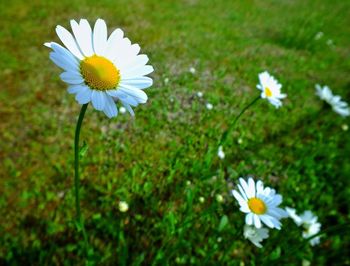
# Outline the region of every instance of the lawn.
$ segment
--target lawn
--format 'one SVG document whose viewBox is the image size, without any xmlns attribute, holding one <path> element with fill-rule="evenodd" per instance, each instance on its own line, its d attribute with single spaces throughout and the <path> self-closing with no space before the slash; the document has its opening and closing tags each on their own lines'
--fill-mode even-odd
<svg viewBox="0 0 350 266">
<path fill-rule="evenodd" d="M 276 265 L 350 265 L 349 201 L 350 195 L 350 120 L 335 113 L 315 95 L 315 84 L 327 85 L 344 100 L 350 103 L 350 2 L 339 0 L 214 0 L 114 0 L 90 0 L 32 1 L 14 0 L 0 2 L 0 203 L 0 265 Z M 155 70 L 151 75 L 155 84 L 145 91 L 149 98 L 148 102 L 135 108 L 135 119 L 126 113 L 112 119 L 88 106 L 80 138 L 88 148 L 81 161 L 81 205 L 90 247 L 88 257 L 84 252 L 84 242 L 75 225 L 73 149 L 74 132 L 80 107 L 66 90 L 67 85 L 58 78 L 61 71 L 49 59 L 49 49 L 42 44 L 48 41 L 60 42 L 55 32 L 56 24 L 70 29 L 69 20 L 85 18 L 92 24 L 98 17 L 106 20 L 109 31 L 120 26 L 131 41 L 140 44 L 142 53 L 147 54 Z M 299 213 L 310 209 L 318 218 L 323 234 L 319 245 L 312 246 L 301 237 L 301 229 L 290 219 L 282 219 L 282 230 L 270 230 L 270 237 L 262 242 L 263 248 L 259 249 L 243 236 L 244 216 L 231 192 L 239 177 L 260 179 L 283 196 L 282 207 L 291 206 Z M 283 86 L 282 91 L 288 95 L 279 109 L 261 99 L 241 117 L 224 147 L 225 159 L 221 160 L 217 154 L 220 137 L 240 111 L 257 96 L 258 74 L 265 70 L 275 76 Z M 119 210 L 120 201 L 128 202 L 129 208 L 126 213 Z M 210 110 L 206 107 L 209 102 L 214 107 Z"/>
</svg>

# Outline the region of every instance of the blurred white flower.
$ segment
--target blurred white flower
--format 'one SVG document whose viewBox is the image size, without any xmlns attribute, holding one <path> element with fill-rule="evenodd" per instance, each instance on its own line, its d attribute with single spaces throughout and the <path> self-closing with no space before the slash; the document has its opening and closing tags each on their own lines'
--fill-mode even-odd
<svg viewBox="0 0 350 266">
<path fill-rule="evenodd" d="M 126 108 L 124 107 L 120 107 L 119 110 L 120 113 L 122 114 L 126 113 Z"/>
<path fill-rule="evenodd" d="M 286 94 L 282 94 L 281 91 L 282 85 L 272 76 L 266 71 L 259 74 L 259 82 L 261 82 L 257 85 L 257 89 L 261 90 L 261 98 L 265 99 L 265 98 L 273 105 L 277 108 L 278 108 L 283 105 L 282 104 L 281 99 L 285 98 L 287 96 Z"/>
<path fill-rule="evenodd" d="M 329 39 L 328 39 L 326 43 L 328 46 L 333 46 L 334 44 L 333 40 Z"/>
<path fill-rule="evenodd" d="M 206 106 L 206 107 L 208 110 L 212 110 L 213 109 L 213 105 L 211 103 L 207 103 Z"/>
<path fill-rule="evenodd" d="M 164 80 L 164 83 L 167 84 L 169 83 L 169 78 L 166 77 Z"/>
<path fill-rule="evenodd" d="M 253 226 L 245 225 L 244 228 L 244 237 L 249 240 L 256 246 L 260 248 L 262 248 L 261 241 L 262 243 L 263 239 L 267 239 L 269 237 L 268 230 L 267 228 L 257 228 Z"/>
<path fill-rule="evenodd" d="M 190 67 L 189 70 L 190 73 L 195 74 L 196 73 L 196 69 L 194 67 Z"/>
<path fill-rule="evenodd" d="M 302 234 L 303 238 L 308 238 L 320 232 L 321 226 L 321 224 L 317 222 L 318 218 L 318 217 L 314 215 L 311 211 L 307 210 L 302 215 L 298 216 L 295 209 L 287 207 L 286 210 L 288 213 L 289 217 L 293 219 L 293 220 L 298 226 L 302 226 L 303 228 L 303 232 Z M 320 243 L 320 237 L 315 237 L 310 240 L 310 245 L 314 246 Z"/>
<path fill-rule="evenodd" d="M 275 190 L 268 187 L 264 188 L 263 184 L 260 180 L 256 182 L 251 178 L 249 178 L 247 183 L 242 177 L 239 180 L 238 188 L 239 192 L 236 190 L 231 190 L 232 194 L 236 199 L 240 206 L 240 210 L 246 214 L 245 221 L 247 225 L 253 225 L 257 228 L 261 228 L 263 223 L 269 227 L 274 228 L 281 229 L 280 219 L 288 216 L 287 212 L 282 209 L 278 207 L 282 202 L 282 196 L 278 194 L 277 195 Z"/>
<path fill-rule="evenodd" d="M 200 98 L 204 97 L 203 96 L 203 94 L 200 90 L 198 93 L 197 91 L 197 96 Z"/>
<path fill-rule="evenodd" d="M 321 39 L 324 35 L 324 33 L 323 32 L 319 32 L 315 35 L 314 39 L 315 37 L 315 40 L 317 40 Z"/>
<path fill-rule="evenodd" d="M 191 185 L 191 181 L 189 180 L 187 180 L 186 183 L 187 186 L 190 186 Z"/>
<path fill-rule="evenodd" d="M 350 109 L 345 101 L 342 101 L 340 96 L 338 95 L 334 95 L 328 86 L 325 86 L 321 87 L 321 85 L 317 84 L 315 85 L 316 91 L 316 95 L 322 100 L 323 100 L 329 104 L 335 112 L 344 117 L 349 116 L 350 114 Z"/>
<path fill-rule="evenodd" d="M 199 197 L 199 201 L 200 203 L 204 203 L 205 199 L 204 197 Z"/>
<path fill-rule="evenodd" d="M 124 201 L 120 201 L 119 204 L 118 208 L 119 206 L 119 211 L 123 212 L 127 212 L 129 208 L 128 204 L 126 204 L 128 203 Z"/>
<path fill-rule="evenodd" d="M 238 144 L 242 144 L 243 142 L 243 141 L 240 137 L 237 141 Z"/>
<path fill-rule="evenodd" d="M 343 131 L 348 131 L 349 127 L 347 124 L 343 124 L 341 127 Z"/>
<path fill-rule="evenodd" d="M 223 151 L 223 147 L 221 146 L 219 146 L 218 151 L 218 156 L 220 159 L 224 159 L 225 157 L 225 153 Z"/>
</svg>

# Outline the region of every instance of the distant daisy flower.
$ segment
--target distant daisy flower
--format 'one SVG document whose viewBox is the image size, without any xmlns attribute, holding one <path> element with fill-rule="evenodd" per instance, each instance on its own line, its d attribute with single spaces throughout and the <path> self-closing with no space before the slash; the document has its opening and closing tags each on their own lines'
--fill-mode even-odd
<svg viewBox="0 0 350 266">
<path fill-rule="evenodd" d="M 316 91 L 316 95 L 322 100 L 323 100 L 330 105 L 335 112 L 344 117 L 349 116 L 350 114 L 350 109 L 345 101 L 342 101 L 340 96 L 338 95 L 334 95 L 328 86 L 324 86 L 322 87 L 318 84 L 315 85 Z"/>
<path fill-rule="evenodd" d="M 213 105 L 211 103 L 207 103 L 206 106 L 206 107 L 208 110 L 212 110 L 213 109 Z"/>
<path fill-rule="evenodd" d="M 267 228 L 257 228 L 253 226 L 247 225 L 245 225 L 244 228 L 244 237 L 249 240 L 256 246 L 260 248 L 262 248 L 261 242 L 269 237 L 268 230 Z"/>
<path fill-rule="evenodd" d="M 124 107 L 120 107 L 119 110 L 120 113 L 122 114 L 126 113 L 126 108 Z"/>
<path fill-rule="evenodd" d="M 196 69 L 194 67 L 190 67 L 189 72 L 193 74 L 197 73 L 196 72 Z"/>
<path fill-rule="evenodd" d="M 221 146 L 219 146 L 218 151 L 218 156 L 220 159 L 224 159 L 225 158 L 225 154 L 223 150 L 223 147 Z"/>
<path fill-rule="evenodd" d="M 322 32 L 318 32 L 315 36 L 315 40 L 317 40 L 321 39 L 324 35 L 324 33 Z"/>
<path fill-rule="evenodd" d="M 333 40 L 329 39 L 328 39 L 326 43 L 328 46 L 333 46 L 334 44 Z"/>
<path fill-rule="evenodd" d="M 199 197 L 199 201 L 200 203 L 204 203 L 205 202 L 205 198 L 203 197 Z"/>
<path fill-rule="evenodd" d="M 58 66 L 65 71 L 60 75 L 61 79 L 69 85 L 68 92 L 76 95 L 75 98 L 79 104 L 86 104 L 91 101 L 93 106 L 96 110 L 103 111 L 109 118 L 117 116 L 118 112 L 114 101 L 118 99 L 131 114 L 135 115 L 131 107 L 147 101 L 147 96 L 143 90 L 151 86 L 153 82 L 147 75 L 153 72 L 153 66 L 147 65 L 148 57 L 144 54 L 138 55 L 141 47 L 137 44 L 132 44 L 128 38 L 123 37 L 124 33 L 121 29 L 115 29 L 107 39 L 107 27 L 104 20 L 98 19 L 92 29 L 86 19 L 82 19 L 78 22 L 74 20 L 70 21 L 73 35 L 62 26 L 56 26 L 56 33 L 66 48 L 54 42 L 45 43 L 45 46 L 49 47 L 53 50 L 50 54 L 50 59 Z"/>
<path fill-rule="evenodd" d="M 318 218 L 318 217 L 314 215 L 311 211 L 307 210 L 302 215 L 298 216 L 295 209 L 286 207 L 286 211 L 288 212 L 289 217 L 291 217 L 296 224 L 303 227 L 303 232 L 302 234 L 303 238 L 308 238 L 320 232 L 321 228 L 321 224 L 317 222 Z M 320 237 L 315 237 L 310 240 L 310 245 L 314 246 L 320 243 Z"/>
<path fill-rule="evenodd" d="M 168 84 L 169 82 L 169 78 L 165 78 L 164 81 L 165 84 Z"/>
<path fill-rule="evenodd" d="M 119 211 L 122 212 L 127 212 L 129 208 L 128 204 L 126 204 L 128 203 L 124 201 L 120 201 L 118 207 L 119 207 Z"/>
<path fill-rule="evenodd" d="M 203 97 L 203 93 L 199 91 L 198 93 L 197 91 L 197 95 L 200 99 L 201 98 Z"/>
<path fill-rule="evenodd" d="M 259 74 L 259 82 L 260 82 L 257 86 L 258 89 L 262 91 L 261 94 L 261 98 L 265 99 L 265 98 L 273 105 L 277 108 L 278 108 L 283 105 L 282 104 L 281 99 L 285 98 L 287 95 L 281 93 L 281 89 L 282 85 L 272 76 L 266 71 Z"/>
<path fill-rule="evenodd" d="M 217 202 L 222 203 L 224 200 L 223 196 L 219 194 L 217 194 L 216 197 Z"/>
<path fill-rule="evenodd" d="M 348 131 L 349 127 L 347 124 L 343 124 L 341 127 L 343 131 Z"/>
<path fill-rule="evenodd" d="M 232 194 L 236 199 L 240 205 L 240 210 L 246 214 L 245 220 L 247 225 L 253 225 L 257 228 L 261 228 L 263 223 L 269 227 L 274 228 L 281 229 L 280 219 L 288 216 L 288 214 L 282 209 L 278 207 L 282 202 L 282 196 L 278 194 L 277 195 L 275 190 L 268 187 L 264 188 L 263 184 L 260 180 L 256 182 L 251 178 L 249 178 L 247 183 L 243 178 L 240 178 L 238 186 L 239 192 L 236 190 L 232 190 Z"/>
</svg>

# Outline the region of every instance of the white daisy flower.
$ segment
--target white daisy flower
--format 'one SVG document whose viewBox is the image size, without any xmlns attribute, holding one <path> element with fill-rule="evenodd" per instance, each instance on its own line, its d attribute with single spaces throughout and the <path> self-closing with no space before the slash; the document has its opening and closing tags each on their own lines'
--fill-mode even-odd
<svg viewBox="0 0 350 266">
<path fill-rule="evenodd" d="M 213 105 L 211 103 L 207 103 L 206 106 L 206 107 L 208 110 L 212 110 L 213 109 Z"/>
<path fill-rule="evenodd" d="M 119 207 L 119 211 L 122 212 L 127 212 L 129 208 L 128 204 L 126 204 L 128 203 L 124 201 L 120 201 L 118 207 Z"/>
<path fill-rule="evenodd" d="M 316 91 L 316 95 L 322 100 L 323 100 L 329 104 L 335 112 L 344 117 L 349 116 L 350 114 L 350 109 L 348 105 L 345 101 L 342 101 L 340 96 L 338 95 L 333 95 L 332 91 L 331 90 L 328 86 L 324 86 L 322 87 L 318 84 L 315 85 Z"/>
<path fill-rule="evenodd" d="M 78 22 L 72 19 L 70 22 L 73 34 L 61 26 L 56 26 L 56 33 L 66 48 L 54 42 L 45 43 L 45 46 L 49 47 L 53 50 L 50 54 L 50 59 L 58 66 L 65 71 L 60 75 L 61 79 L 69 85 L 68 92 L 76 95 L 75 98 L 79 104 L 86 104 L 91 101 L 93 106 L 96 110 L 103 111 L 109 118 L 117 116 L 118 112 L 114 101 L 118 99 L 131 114 L 135 115 L 131 107 L 147 101 L 147 96 L 143 89 L 150 87 L 153 83 L 152 79 L 145 76 L 153 72 L 153 66 L 147 65 L 148 59 L 147 55 L 143 54 L 139 55 L 140 47 L 138 44 L 131 44 L 130 40 L 124 37 L 124 32 L 120 29 L 114 30 L 111 35 L 107 38 L 107 27 L 104 20 L 98 19 L 92 29 L 86 19 L 82 19 Z"/>
<path fill-rule="evenodd" d="M 277 108 L 278 108 L 283 105 L 282 104 L 281 99 L 285 98 L 287 96 L 286 94 L 282 94 L 281 91 L 282 85 L 272 76 L 266 71 L 259 74 L 259 82 L 260 82 L 257 86 L 258 89 L 262 91 L 261 94 L 261 98 L 265 99 L 265 98 L 273 105 Z"/>
<path fill-rule="evenodd" d="M 299 226 L 303 226 L 303 232 L 302 234 L 303 238 L 308 238 L 320 232 L 321 228 L 321 224 L 317 222 L 318 218 L 318 217 L 314 215 L 311 211 L 307 210 L 302 215 L 298 216 L 295 209 L 286 207 L 286 210 L 290 218 L 292 218 L 295 223 Z M 310 245 L 314 246 L 320 243 L 320 237 L 315 237 L 310 240 Z"/>
<path fill-rule="evenodd" d="M 267 239 L 269 236 L 268 229 L 266 228 L 257 228 L 253 226 L 245 225 L 244 228 L 244 232 L 243 234 L 245 238 L 249 240 L 256 246 L 260 248 L 262 248 L 261 241 L 262 243 L 263 239 Z"/>
<path fill-rule="evenodd" d="M 190 67 L 189 70 L 190 73 L 195 74 L 196 73 L 196 69 L 194 67 Z"/>
<path fill-rule="evenodd" d="M 268 187 L 264 188 L 263 184 L 260 180 L 256 182 L 251 178 L 249 178 L 247 183 L 243 178 L 239 178 L 240 184 L 238 184 L 238 188 L 239 192 L 236 190 L 232 190 L 232 193 L 240 205 L 240 210 L 246 214 L 245 221 L 247 225 L 253 225 L 257 228 L 261 228 L 263 223 L 269 227 L 274 228 L 281 229 L 280 219 L 288 216 L 288 214 L 282 209 L 278 207 L 282 202 L 282 196 L 278 194 L 277 195 L 275 190 Z"/>
<path fill-rule="evenodd" d="M 324 33 L 323 32 L 319 32 L 315 35 L 314 39 L 315 37 L 315 40 L 317 40 L 321 39 L 324 35 Z"/>
<path fill-rule="evenodd" d="M 204 97 L 203 96 L 203 94 L 200 90 L 198 93 L 197 91 L 197 96 L 200 98 Z"/>
<path fill-rule="evenodd" d="M 225 158 L 225 154 L 223 150 L 223 147 L 221 146 L 219 146 L 218 151 L 218 156 L 220 159 L 224 159 Z"/>
</svg>

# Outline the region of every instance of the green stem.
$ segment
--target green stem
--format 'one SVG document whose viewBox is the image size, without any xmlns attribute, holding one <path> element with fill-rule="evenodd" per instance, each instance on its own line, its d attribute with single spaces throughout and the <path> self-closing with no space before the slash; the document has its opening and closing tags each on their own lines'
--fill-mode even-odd
<svg viewBox="0 0 350 266">
<path fill-rule="evenodd" d="M 236 124 L 239 119 L 244 113 L 244 112 L 257 102 L 261 97 L 260 95 L 253 100 L 253 101 L 243 108 L 239 114 L 236 117 L 232 123 L 229 127 L 223 134 L 220 140 L 220 145 L 224 145 L 226 141 L 229 134 L 234 128 Z"/>
<path fill-rule="evenodd" d="M 80 230 L 82 230 L 82 232 L 84 239 L 86 249 L 86 253 L 88 250 L 88 244 L 87 235 L 85 229 L 84 224 L 81 213 L 80 204 L 79 188 L 80 188 L 79 167 L 79 149 L 80 151 L 79 143 L 79 139 L 82 122 L 87 108 L 89 104 L 84 104 L 81 109 L 77 123 L 75 133 L 74 148 L 75 158 L 74 162 L 75 170 L 75 189 L 76 211 L 76 218 L 79 229 Z"/>
</svg>

